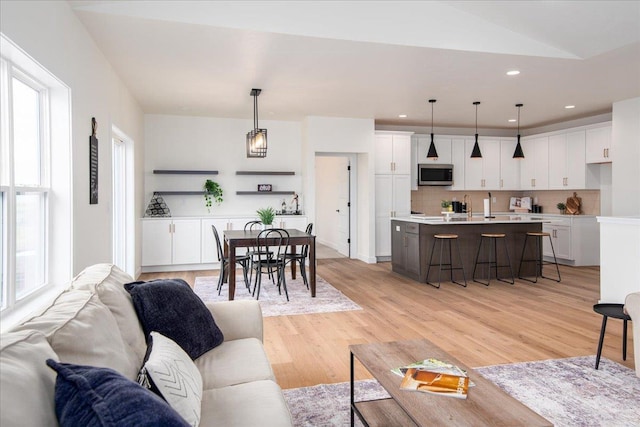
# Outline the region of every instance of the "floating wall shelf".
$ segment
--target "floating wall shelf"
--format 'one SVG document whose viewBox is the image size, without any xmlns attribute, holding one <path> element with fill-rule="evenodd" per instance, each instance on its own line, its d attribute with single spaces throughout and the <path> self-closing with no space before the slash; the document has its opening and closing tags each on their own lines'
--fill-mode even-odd
<svg viewBox="0 0 640 427">
<path fill-rule="evenodd" d="M 295 191 L 271 191 L 267 192 L 263 191 L 237 191 L 236 194 L 239 195 L 291 195 L 295 194 Z"/>
<path fill-rule="evenodd" d="M 290 175 L 295 175 L 295 172 L 291 171 L 236 171 L 236 175 Z"/>
<path fill-rule="evenodd" d="M 156 191 L 155 190 L 154 195 L 203 195 L 206 193 L 203 191 Z"/>
<path fill-rule="evenodd" d="M 215 170 L 153 170 L 153 174 L 169 174 L 200 175 L 217 175 L 219 171 Z"/>
</svg>

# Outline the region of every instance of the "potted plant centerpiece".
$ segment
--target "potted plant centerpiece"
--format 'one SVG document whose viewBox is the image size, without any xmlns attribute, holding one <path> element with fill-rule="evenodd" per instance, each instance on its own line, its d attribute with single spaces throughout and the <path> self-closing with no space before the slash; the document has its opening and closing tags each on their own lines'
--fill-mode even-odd
<svg viewBox="0 0 640 427">
<path fill-rule="evenodd" d="M 273 223 L 273 221 L 275 217 L 275 210 L 271 207 L 267 207 L 269 208 L 263 208 L 259 209 L 256 211 L 264 227 L 270 227 Z"/>
<path fill-rule="evenodd" d="M 448 212 L 452 211 L 452 207 L 451 202 L 446 200 L 442 200 L 441 203 L 441 205 L 443 212 L 450 211 Z"/>
<path fill-rule="evenodd" d="M 209 212 L 212 205 L 212 201 L 214 200 L 218 206 L 223 200 L 223 191 L 219 184 L 209 179 L 207 179 L 203 185 L 205 202 L 208 212 Z"/>
<path fill-rule="evenodd" d="M 560 212 L 561 214 L 565 214 L 566 209 L 566 205 L 564 203 L 560 202 L 561 203 L 557 203 L 556 207 Z"/>
</svg>

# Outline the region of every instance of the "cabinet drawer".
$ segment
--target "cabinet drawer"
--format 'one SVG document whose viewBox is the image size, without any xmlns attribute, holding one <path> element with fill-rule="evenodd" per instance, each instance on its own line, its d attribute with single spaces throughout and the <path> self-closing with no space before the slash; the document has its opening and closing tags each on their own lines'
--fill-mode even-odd
<svg viewBox="0 0 640 427">
<path fill-rule="evenodd" d="M 405 228 L 405 232 L 408 233 L 415 234 L 419 234 L 419 224 L 415 223 L 406 223 Z"/>
</svg>

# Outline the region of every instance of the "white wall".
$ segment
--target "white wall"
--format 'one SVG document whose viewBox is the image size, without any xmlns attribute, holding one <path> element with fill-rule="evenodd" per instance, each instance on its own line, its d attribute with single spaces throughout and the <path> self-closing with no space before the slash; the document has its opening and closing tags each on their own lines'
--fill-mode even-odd
<svg viewBox="0 0 640 427">
<path fill-rule="evenodd" d="M 145 167 L 145 199 L 147 204 L 155 191 L 201 191 L 205 180 L 210 179 L 220 184 L 223 190 L 223 202 L 218 206 L 214 203 L 209 213 L 202 195 L 163 196 L 173 216 L 241 215 L 254 214 L 257 209 L 271 206 L 280 211 L 283 199 L 289 204 L 293 196 L 264 195 L 236 195 L 236 191 L 257 191 L 257 184 L 273 184 L 273 191 L 297 191 L 304 211 L 306 196 L 302 190 L 301 163 L 301 123 L 295 122 L 261 120 L 260 125 L 268 130 L 268 152 L 266 158 L 246 158 L 246 133 L 254 127 L 252 119 L 245 120 L 204 117 L 157 115 L 145 115 L 146 150 Z M 155 169 L 206 170 L 218 170 L 220 174 L 211 176 L 199 175 L 161 175 L 151 173 Z M 236 176 L 236 170 L 279 171 L 294 171 L 295 176 Z"/>
<path fill-rule="evenodd" d="M 640 215 L 640 97 L 613 103 L 611 154 L 612 158 L 612 216 L 623 216 Z"/>
<path fill-rule="evenodd" d="M 370 236 L 374 235 L 375 229 L 374 213 L 371 208 L 374 204 L 374 179 L 373 156 L 369 155 L 374 149 L 374 119 L 333 118 L 311 116 L 306 118 L 303 124 L 303 190 L 306 196 L 307 204 L 307 211 L 311 222 L 315 221 L 315 199 L 315 153 L 351 153 L 357 155 L 357 165 L 355 165 L 357 180 L 356 192 L 357 198 L 351 201 L 355 204 L 357 216 L 357 235 L 352 235 L 352 255 L 366 262 L 375 262 L 375 248 L 372 248 Z"/>
<path fill-rule="evenodd" d="M 3 0 L 0 4 L 0 27 L 3 33 L 63 82 L 71 88 L 72 108 L 73 212 L 73 250 L 73 271 L 77 273 L 89 264 L 112 261 L 111 238 L 111 129 L 114 124 L 133 139 L 135 144 L 136 178 L 135 182 L 137 215 L 141 216 L 144 205 L 142 192 L 143 126 L 142 111 L 75 15 L 66 1 L 39 2 Z M 90 206 L 89 201 L 88 139 L 91 133 L 91 117 L 96 117 L 98 124 L 97 137 L 99 141 L 99 204 Z M 140 244 L 136 249 L 136 265 L 140 266 Z M 140 243 L 140 230 L 136 229 L 136 241 Z"/>
</svg>

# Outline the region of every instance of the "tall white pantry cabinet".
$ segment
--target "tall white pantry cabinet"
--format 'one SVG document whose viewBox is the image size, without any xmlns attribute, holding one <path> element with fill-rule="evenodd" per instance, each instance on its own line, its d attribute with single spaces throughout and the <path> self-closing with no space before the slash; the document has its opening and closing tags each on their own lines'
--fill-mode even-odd
<svg viewBox="0 0 640 427">
<path fill-rule="evenodd" d="M 391 132 L 377 131 L 375 137 L 375 197 L 376 257 L 380 260 L 390 259 L 391 253 L 391 236 L 390 221 L 392 217 L 410 216 L 411 208 L 411 138 L 412 132 Z"/>
</svg>

